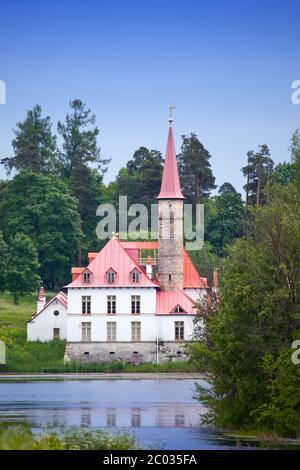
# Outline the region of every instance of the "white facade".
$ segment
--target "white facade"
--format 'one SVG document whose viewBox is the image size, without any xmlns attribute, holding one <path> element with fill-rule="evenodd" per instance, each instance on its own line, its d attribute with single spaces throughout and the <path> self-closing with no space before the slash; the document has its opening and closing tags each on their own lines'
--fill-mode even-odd
<svg viewBox="0 0 300 470">
<path fill-rule="evenodd" d="M 67 339 L 67 307 L 56 298 L 49 303 L 46 307 L 34 316 L 27 324 L 27 341 L 49 341 L 54 339 L 54 335 L 60 339 Z"/>
<path fill-rule="evenodd" d="M 183 315 L 179 314 L 159 315 L 155 315 L 156 307 L 156 288 L 79 288 L 77 289 L 69 289 L 68 298 L 68 317 L 67 342 L 82 342 L 82 323 L 90 322 L 91 338 L 91 342 L 104 342 L 108 341 L 107 330 L 107 323 L 115 322 L 116 332 L 116 342 L 132 342 L 132 322 L 140 322 L 140 341 L 144 342 L 167 341 L 175 341 L 175 322 L 184 322 L 184 341 L 190 340 L 193 332 L 193 323 L 194 315 L 188 314 Z M 131 295 L 140 295 L 141 314 L 131 314 Z M 82 296 L 89 296 L 91 300 L 91 314 L 81 314 L 82 300 Z M 107 297 L 112 295 L 116 297 L 116 314 L 107 314 Z"/>
</svg>

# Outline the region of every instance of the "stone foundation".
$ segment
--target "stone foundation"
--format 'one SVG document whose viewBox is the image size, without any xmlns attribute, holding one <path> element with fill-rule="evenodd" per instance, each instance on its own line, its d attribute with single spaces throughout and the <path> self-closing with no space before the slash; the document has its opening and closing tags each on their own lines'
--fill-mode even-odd
<svg viewBox="0 0 300 470">
<path fill-rule="evenodd" d="M 168 362 L 176 360 L 187 360 L 186 347 L 187 343 L 171 342 L 160 342 L 157 350 L 157 346 L 155 342 L 138 342 L 134 343 L 128 342 L 109 343 L 103 342 L 67 342 L 64 361 L 78 361 L 103 363 L 118 360 L 131 364 L 148 363 L 156 363 L 158 355 L 158 363 Z"/>
</svg>

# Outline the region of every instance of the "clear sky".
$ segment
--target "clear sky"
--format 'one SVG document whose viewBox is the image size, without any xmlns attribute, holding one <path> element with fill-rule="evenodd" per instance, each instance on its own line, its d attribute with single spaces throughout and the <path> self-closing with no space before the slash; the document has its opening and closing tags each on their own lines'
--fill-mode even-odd
<svg viewBox="0 0 300 470">
<path fill-rule="evenodd" d="M 228 180 L 240 190 L 244 182 L 240 169 L 245 163 L 246 152 L 264 143 L 269 144 L 274 162 L 289 160 L 288 146 L 291 134 L 300 124 L 300 106 L 291 103 L 291 82 L 300 78 L 300 2 L 295 0 L 245 0 L 209 1 L 193 0 L 103 1 L 99 0 L 71 1 L 30 1 L 2 0 L 0 6 L 0 79 L 7 83 L 7 103 L 0 106 L 0 157 L 8 156 L 11 152 L 12 129 L 17 121 L 24 119 L 26 110 L 39 103 L 45 113 L 51 116 L 55 127 L 58 119 L 64 119 L 70 99 L 81 98 L 95 112 L 100 133 L 99 143 L 104 157 L 113 158 L 105 181 L 112 179 L 140 145 L 165 151 L 167 133 L 168 105 L 171 100 L 176 106 L 174 128 L 177 152 L 180 147 L 180 135 L 195 131 L 212 155 L 211 163 L 219 185 Z M 4 177 L 4 170 L 0 168 L 0 176 Z"/>
</svg>

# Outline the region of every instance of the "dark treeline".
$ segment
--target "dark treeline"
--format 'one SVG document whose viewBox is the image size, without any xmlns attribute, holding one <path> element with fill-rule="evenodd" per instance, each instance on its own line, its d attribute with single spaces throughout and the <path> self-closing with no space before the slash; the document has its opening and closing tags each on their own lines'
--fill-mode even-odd
<svg viewBox="0 0 300 470">
<path fill-rule="evenodd" d="M 27 112 L 24 122 L 17 122 L 12 143 L 13 152 L 12 156 L 2 156 L 1 163 L 11 177 L 0 182 L 0 262 L 4 268 L 0 273 L 0 290 L 8 289 L 17 301 L 18 296 L 36 289 L 40 279 L 49 289 L 57 289 L 69 281 L 71 265 L 85 265 L 88 251 L 100 250 L 101 243 L 96 236 L 96 209 L 103 201 L 118 204 L 119 195 L 127 195 L 129 204 L 142 203 L 148 206 L 156 201 L 156 197 L 159 192 L 163 167 L 163 157 L 161 152 L 141 146 L 135 152 L 113 181 L 106 186 L 102 181 L 110 160 L 102 158 L 99 145 L 99 130 L 95 123 L 95 116 L 82 101 L 77 99 L 70 102 L 70 110 L 63 120 L 58 122 L 55 133 L 50 116 L 43 116 L 41 107 L 37 105 Z M 211 278 L 213 269 L 227 253 L 227 247 L 233 240 L 246 234 L 251 220 L 251 206 L 268 204 L 268 187 L 273 180 L 285 185 L 295 180 L 296 162 L 284 163 L 274 166 L 268 147 L 262 144 L 257 152 L 249 151 L 247 164 L 243 169 L 247 182 L 245 187 L 247 205 L 243 202 L 242 197 L 229 182 L 224 182 L 218 190 L 217 195 L 211 196 L 211 192 L 217 188 L 210 161 L 212 157 L 194 132 L 187 136 L 182 136 L 182 144 L 178 159 L 182 187 L 187 202 L 205 203 L 205 247 L 199 252 L 192 252 L 191 256 L 202 274 Z M 297 131 L 293 137 L 291 149 L 296 148 L 299 137 Z"/>
</svg>

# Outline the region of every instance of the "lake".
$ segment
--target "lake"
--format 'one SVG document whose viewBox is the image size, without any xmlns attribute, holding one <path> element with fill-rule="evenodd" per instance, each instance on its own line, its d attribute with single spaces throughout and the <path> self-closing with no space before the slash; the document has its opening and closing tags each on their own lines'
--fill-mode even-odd
<svg viewBox="0 0 300 470">
<path fill-rule="evenodd" d="M 158 449 L 176 449 L 180 450 L 209 449 L 227 449 L 236 448 L 237 443 L 228 441 L 222 434 L 210 431 L 200 426 L 200 418 L 205 409 L 197 400 L 193 399 L 194 379 L 139 379 L 135 380 L 111 379 L 96 380 L 29 381 L 0 383 L 0 420 L 19 422 L 26 421 L 31 423 L 34 431 L 38 432 L 45 427 L 50 426 L 57 429 L 61 427 L 74 426 L 101 428 L 113 432 L 122 429 L 134 434 L 143 446 Z"/>
</svg>

